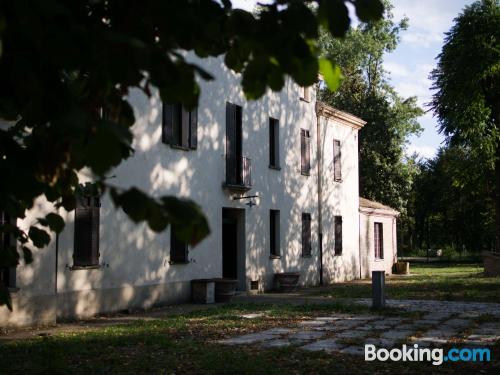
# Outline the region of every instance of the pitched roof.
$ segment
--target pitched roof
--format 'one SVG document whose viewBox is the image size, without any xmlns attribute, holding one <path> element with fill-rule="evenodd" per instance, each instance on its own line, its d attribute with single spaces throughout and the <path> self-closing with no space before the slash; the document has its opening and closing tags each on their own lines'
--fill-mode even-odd
<svg viewBox="0 0 500 375">
<path fill-rule="evenodd" d="M 359 202 L 360 208 L 364 208 L 387 211 L 395 215 L 399 215 L 399 212 L 392 208 L 388 206 L 382 204 L 378 202 L 372 201 L 365 198 L 359 197 Z"/>
</svg>

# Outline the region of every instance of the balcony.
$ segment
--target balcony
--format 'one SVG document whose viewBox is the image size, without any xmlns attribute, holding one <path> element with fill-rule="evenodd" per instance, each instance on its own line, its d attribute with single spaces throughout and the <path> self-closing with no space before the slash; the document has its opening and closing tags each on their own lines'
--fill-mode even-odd
<svg viewBox="0 0 500 375">
<path fill-rule="evenodd" d="M 244 157 L 235 157 L 226 155 L 225 159 L 226 169 L 226 178 L 223 184 L 223 188 L 228 190 L 235 191 L 244 192 L 249 190 L 252 188 L 251 173 L 251 159 Z"/>
</svg>

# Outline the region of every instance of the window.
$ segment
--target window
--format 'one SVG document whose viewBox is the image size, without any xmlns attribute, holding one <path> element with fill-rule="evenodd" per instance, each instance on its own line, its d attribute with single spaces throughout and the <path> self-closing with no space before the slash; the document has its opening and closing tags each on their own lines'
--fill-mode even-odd
<svg viewBox="0 0 500 375">
<path fill-rule="evenodd" d="M 311 101 L 310 100 L 310 87 L 301 87 L 301 99 L 307 102 Z"/>
<path fill-rule="evenodd" d="M 333 143 L 333 147 L 334 163 L 333 161 L 334 169 L 334 181 L 338 182 L 342 181 L 341 164 L 341 145 L 339 140 L 334 140 Z"/>
<path fill-rule="evenodd" d="M 100 216 L 100 198 L 97 196 L 79 196 L 77 199 L 77 205 L 75 209 L 74 245 L 73 262 L 73 267 L 97 267 L 99 264 L 99 238 Z"/>
<path fill-rule="evenodd" d="M 374 251 L 375 259 L 382 259 L 384 258 L 383 249 L 383 224 L 381 223 L 374 223 Z"/>
<path fill-rule="evenodd" d="M 279 257 L 280 255 L 280 210 L 270 210 L 270 253 L 271 257 Z"/>
<path fill-rule="evenodd" d="M 309 176 L 310 174 L 310 135 L 309 130 L 301 129 L 301 174 Z"/>
<path fill-rule="evenodd" d="M 16 282 L 16 267 L 2 267 L 0 270 L 0 286 L 4 286 L 10 288 L 15 288 Z M 13 245 L 12 236 L 2 231 L 0 241 L 0 252 L 7 248 Z M 13 222 L 5 212 L 0 212 L 0 226 L 11 223 Z"/>
<path fill-rule="evenodd" d="M 162 143 L 169 144 L 173 147 L 176 147 L 184 149 L 197 149 L 197 109 L 188 112 L 181 104 L 170 104 L 164 103 L 163 106 L 162 131 Z"/>
<path fill-rule="evenodd" d="M 335 216 L 334 223 L 334 236 L 335 234 L 334 241 L 334 247 L 335 255 L 342 255 L 342 216 Z"/>
<path fill-rule="evenodd" d="M 269 166 L 272 168 L 279 168 L 280 164 L 279 155 L 279 120 L 271 118 L 269 120 L 269 148 L 270 152 L 269 157 Z"/>
<path fill-rule="evenodd" d="M 308 213 L 302 213 L 302 255 L 303 257 L 307 257 L 311 256 L 312 251 L 311 240 L 311 215 Z"/>
<path fill-rule="evenodd" d="M 179 240 L 177 233 L 178 231 L 175 225 L 171 225 L 170 248 L 170 264 L 181 263 L 188 263 L 188 244 Z"/>
</svg>

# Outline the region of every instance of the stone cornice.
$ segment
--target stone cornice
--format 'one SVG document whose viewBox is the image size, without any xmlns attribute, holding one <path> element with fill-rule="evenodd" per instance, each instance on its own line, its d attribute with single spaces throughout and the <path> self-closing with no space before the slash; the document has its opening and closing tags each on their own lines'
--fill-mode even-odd
<svg viewBox="0 0 500 375">
<path fill-rule="evenodd" d="M 343 125 L 348 126 L 355 129 L 361 129 L 367 122 L 349 113 L 341 111 L 325 103 L 321 102 L 316 102 L 316 112 L 317 116 L 325 117 L 326 118 L 335 120 Z"/>
</svg>

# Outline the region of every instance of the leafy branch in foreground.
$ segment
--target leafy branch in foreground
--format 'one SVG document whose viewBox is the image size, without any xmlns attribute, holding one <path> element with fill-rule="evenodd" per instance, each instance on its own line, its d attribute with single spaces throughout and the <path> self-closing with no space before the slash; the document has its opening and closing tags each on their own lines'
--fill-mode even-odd
<svg viewBox="0 0 500 375">
<path fill-rule="evenodd" d="M 50 242 L 50 231 L 60 232 L 63 227 L 63 219 L 54 212 L 39 220 L 25 233 L 13 223 L 33 207 L 36 198 L 43 196 L 56 207 L 71 211 L 75 208 L 79 183 L 78 172 L 85 168 L 90 171 L 102 194 L 109 192 L 115 205 L 122 208 L 135 222 L 144 221 L 154 230 L 164 230 L 170 222 L 179 224 L 181 237 L 195 243 L 210 233 L 206 219 L 196 203 L 172 197 L 152 197 L 134 188 L 123 191 L 106 183 L 106 174 L 132 154 L 132 127 L 135 122 L 133 110 L 127 99 L 130 89 L 137 89 L 150 97 L 153 87 L 158 91 L 162 101 L 172 103 L 181 102 L 188 108 L 196 107 L 200 91 L 197 79 L 210 80 L 213 76 L 201 67 L 190 62 L 183 51 L 191 51 L 201 58 L 225 54 L 225 66 L 242 74 L 242 87 L 247 99 L 258 99 L 270 88 L 278 92 L 283 86 L 287 75 L 303 87 L 313 84 L 321 70 L 332 88 L 337 86 L 340 75 L 334 61 L 318 63 L 319 51 L 317 40 L 320 27 L 337 37 L 343 37 L 351 24 L 346 4 L 351 2 L 362 22 L 382 18 L 383 6 L 380 0 L 318 0 L 312 1 L 278 0 L 260 7 L 257 13 L 232 8 L 231 1 L 204 0 L 182 1 L 146 0 L 139 2 L 132 0 L 0 0 L 0 119 L 5 120 L 0 126 L 0 210 L 8 220 L 1 224 L 0 231 L 21 243 L 25 263 L 32 260 L 31 247 L 43 248 Z M 16 267 L 19 261 L 17 246 L 4 246 L 0 251 L 0 267 Z M 0 285 L 0 303 L 11 307 L 9 294 L 4 285 Z"/>
</svg>

